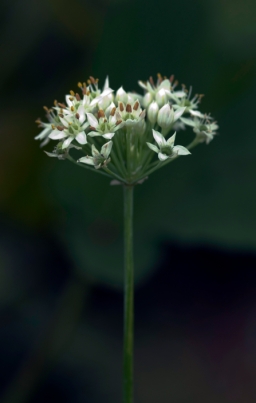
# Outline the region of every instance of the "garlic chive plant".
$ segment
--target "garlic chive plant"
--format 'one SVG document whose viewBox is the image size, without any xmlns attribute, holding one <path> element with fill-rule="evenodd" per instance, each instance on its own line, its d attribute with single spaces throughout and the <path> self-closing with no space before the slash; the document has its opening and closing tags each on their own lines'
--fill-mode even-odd
<svg viewBox="0 0 256 403">
<path fill-rule="evenodd" d="M 180 156 L 189 155 L 192 148 L 203 141 L 207 144 L 214 138 L 218 125 L 212 120 L 211 116 L 200 112 L 198 108 L 201 101 L 202 95 L 192 96 L 192 87 L 188 91 L 184 85 L 177 90 L 178 83 L 172 75 L 169 80 L 159 74 L 155 83 L 152 77 L 146 82 L 138 81 L 139 86 L 143 89 L 144 94 L 127 92 L 121 87 L 115 92 L 109 86 L 109 82 L 107 77 L 102 91 L 99 87 L 97 79 L 90 77 L 87 83 L 78 83 L 79 92 L 71 91 L 65 98 L 65 104 L 54 100 L 54 106 L 50 109 L 44 107 L 48 122 L 36 121 L 43 130 L 34 138 L 41 141 L 41 146 L 45 146 L 52 140 L 57 143 L 51 152 L 45 152 L 49 156 L 62 160 L 66 159 L 82 167 L 106 176 L 112 180 L 110 184 L 119 184 L 124 186 L 124 244 L 125 248 L 124 297 L 124 403 L 132 403 L 133 399 L 133 190 L 135 185 L 140 184 L 152 173 Z M 177 136 L 182 139 L 178 133 L 187 127 L 191 127 L 195 135 L 193 141 L 187 145 L 174 145 Z M 77 161 L 71 155 L 74 148 L 82 154 Z"/>
</svg>

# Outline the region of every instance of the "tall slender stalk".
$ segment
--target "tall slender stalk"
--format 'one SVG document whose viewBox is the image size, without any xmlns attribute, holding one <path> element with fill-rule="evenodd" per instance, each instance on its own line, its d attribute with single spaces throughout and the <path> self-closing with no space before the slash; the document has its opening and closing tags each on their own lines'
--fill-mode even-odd
<svg viewBox="0 0 256 403">
<path fill-rule="evenodd" d="M 134 289 L 133 258 L 133 185 L 124 185 L 124 240 L 125 254 L 124 267 L 125 271 L 124 276 L 124 353 L 123 374 L 124 390 L 123 403 L 133 403 L 133 344 L 134 312 Z"/>
</svg>

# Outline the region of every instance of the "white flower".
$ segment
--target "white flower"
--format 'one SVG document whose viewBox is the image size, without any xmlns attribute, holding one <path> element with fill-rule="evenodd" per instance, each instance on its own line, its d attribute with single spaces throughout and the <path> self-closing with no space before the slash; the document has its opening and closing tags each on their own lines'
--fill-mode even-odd
<svg viewBox="0 0 256 403">
<path fill-rule="evenodd" d="M 50 139 L 57 140 L 63 139 L 64 140 L 62 144 L 62 149 L 68 148 L 70 144 L 75 139 L 79 144 L 83 145 L 87 143 L 86 135 L 84 131 L 87 126 L 88 128 L 88 122 L 80 123 L 79 118 L 79 113 L 74 116 L 60 116 L 61 124 L 57 126 L 53 126 L 53 130 L 49 136 Z"/>
<path fill-rule="evenodd" d="M 97 169 L 104 167 L 110 162 L 110 160 L 109 156 L 112 148 L 113 143 L 114 142 L 110 141 L 106 143 L 101 147 L 101 151 L 99 152 L 94 145 L 93 143 L 92 148 L 92 156 L 88 156 L 80 158 L 78 162 L 87 164 L 92 165 Z"/>
<path fill-rule="evenodd" d="M 101 136 L 107 139 L 111 139 L 114 136 L 115 132 L 123 126 L 123 123 L 121 117 L 117 112 L 116 114 L 116 107 L 114 106 L 111 111 L 108 111 L 109 115 L 108 117 L 106 116 L 104 111 L 99 109 L 98 114 L 98 120 L 93 114 L 89 113 L 87 113 L 87 118 L 90 125 L 90 129 L 91 131 L 87 134 L 92 137 L 99 136 Z"/>
<path fill-rule="evenodd" d="M 140 122 L 145 118 L 146 112 L 147 111 L 141 109 L 140 104 L 140 103 L 137 99 L 135 102 L 131 104 L 130 103 L 124 104 L 126 103 L 120 102 L 118 104 L 118 108 L 116 109 L 116 113 L 120 116 L 125 126 L 129 127 L 133 127 L 140 123 L 141 127 L 142 126 L 144 125 Z"/>
<path fill-rule="evenodd" d="M 69 149 L 72 148 L 81 149 L 81 147 L 78 147 L 71 144 L 70 145 L 68 148 L 63 149 L 62 146 L 62 142 L 59 142 L 56 147 L 55 146 L 53 152 L 51 152 L 43 151 L 48 155 L 46 156 L 52 157 L 56 157 L 60 160 L 62 160 L 66 159 L 69 153 Z"/>
<path fill-rule="evenodd" d="M 209 143 L 213 138 L 216 133 L 218 126 L 215 122 L 210 122 L 207 118 L 203 119 L 200 119 L 196 117 L 194 119 L 182 118 L 181 119 L 182 122 L 187 125 L 193 127 L 193 130 L 196 135 L 198 142 L 206 142 L 206 144 L 210 144 Z"/>
<path fill-rule="evenodd" d="M 156 103 L 155 101 L 150 104 L 148 109 L 147 114 L 148 119 L 153 126 L 156 123 L 159 110 L 159 108 L 157 102 Z"/>
<path fill-rule="evenodd" d="M 152 77 L 145 83 L 141 81 L 137 82 L 146 92 L 143 99 L 143 106 L 147 108 L 154 99 L 157 103 L 160 108 L 161 107 L 166 103 L 167 103 L 171 96 L 171 91 L 172 85 L 171 80 L 167 79 L 163 79 L 161 75 L 159 74 L 158 73 L 158 78 L 156 84 L 154 82 Z"/>
<path fill-rule="evenodd" d="M 163 129 L 168 129 L 174 122 L 180 118 L 180 117 L 184 112 L 186 108 L 178 108 L 175 112 L 174 110 L 171 106 L 170 108 L 170 103 L 166 104 L 160 109 L 158 114 L 157 121 L 158 125 Z"/>
<path fill-rule="evenodd" d="M 185 87 L 184 85 L 183 87 L 183 91 L 179 92 L 172 92 L 171 95 L 171 99 L 176 102 L 173 106 L 174 108 L 185 107 L 185 113 L 189 113 L 193 116 L 196 116 L 200 118 L 203 118 L 204 116 L 201 112 L 197 110 L 198 106 L 199 102 L 200 103 L 203 96 L 201 93 L 201 95 L 197 94 L 192 98 L 191 99 L 192 88 L 191 86 L 188 92 Z"/>
<path fill-rule="evenodd" d="M 38 123 L 39 127 L 41 127 L 44 129 L 34 138 L 37 140 L 42 140 L 42 142 L 40 146 L 42 147 L 48 143 L 50 141 L 49 136 L 53 129 L 52 130 L 52 125 L 57 126 L 61 123 L 58 114 L 54 113 L 55 112 L 51 109 L 46 108 L 48 107 L 44 107 L 47 113 L 46 114 L 47 120 L 48 118 L 49 123 L 45 123 L 43 122 L 39 119 L 35 122 Z"/>
<path fill-rule="evenodd" d="M 158 153 L 158 157 L 160 161 L 164 161 L 169 158 L 173 158 L 177 156 L 178 155 L 186 155 L 190 154 L 189 150 L 188 150 L 184 147 L 180 145 L 174 146 L 175 139 L 176 135 L 176 133 L 167 140 L 164 138 L 162 134 L 157 131 L 153 130 L 153 135 L 156 142 L 158 146 L 152 144 L 147 142 L 148 147 L 155 152 Z"/>
</svg>

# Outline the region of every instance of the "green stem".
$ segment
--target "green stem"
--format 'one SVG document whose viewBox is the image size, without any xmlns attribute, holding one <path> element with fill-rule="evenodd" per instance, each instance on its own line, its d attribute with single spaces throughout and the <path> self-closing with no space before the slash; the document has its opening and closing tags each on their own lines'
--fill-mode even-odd
<svg viewBox="0 0 256 403">
<path fill-rule="evenodd" d="M 117 149 L 117 153 L 121 164 L 122 166 L 122 172 L 125 178 L 127 175 L 127 170 L 124 162 L 124 158 L 119 144 L 119 137 L 118 139 L 116 134 L 114 137 L 114 145 L 115 145 Z"/>
<path fill-rule="evenodd" d="M 133 186 L 124 186 L 124 236 L 125 258 L 124 264 L 125 268 L 124 279 L 124 353 L 123 374 L 124 390 L 123 403 L 133 403 L 133 343 L 134 299 L 133 258 Z"/>
<path fill-rule="evenodd" d="M 114 172 L 109 169 L 110 168 L 104 167 L 103 166 L 104 171 L 108 173 L 109 175 L 107 176 L 114 177 L 122 183 L 126 183 L 126 181 L 121 177 Z M 110 166 L 112 165 L 110 164 L 109 164 Z"/>
</svg>

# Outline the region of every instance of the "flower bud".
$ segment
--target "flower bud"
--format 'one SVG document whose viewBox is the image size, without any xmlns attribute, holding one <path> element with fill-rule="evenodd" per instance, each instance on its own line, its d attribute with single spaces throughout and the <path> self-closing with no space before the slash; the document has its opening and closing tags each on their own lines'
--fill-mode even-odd
<svg viewBox="0 0 256 403">
<path fill-rule="evenodd" d="M 122 87 L 120 87 L 116 93 L 116 100 L 119 101 L 126 103 L 128 99 L 127 93 L 126 93 Z"/>
<path fill-rule="evenodd" d="M 149 105 L 147 113 L 148 119 L 153 126 L 156 123 L 159 109 L 157 102 L 154 101 Z"/>
<path fill-rule="evenodd" d="M 163 88 L 161 88 L 156 94 L 156 101 L 159 107 L 161 107 L 167 103 L 168 101 L 168 97 L 165 89 Z"/>
<path fill-rule="evenodd" d="M 159 111 L 158 113 L 157 122 L 159 126 L 163 129 L 166 129 L 170 127 L 170 126 L 174 121 L 174 114 L 173 110 L 170 106 L 169 104 L 165 104 Z"/>
<path fill-rule="evenodd" d="M 153 97 L 151 93 L 149 93 L 149 92 L 145 94 L 143 98 L 143 105 L 146 109 L 153 100 Z"/>
</svg>

